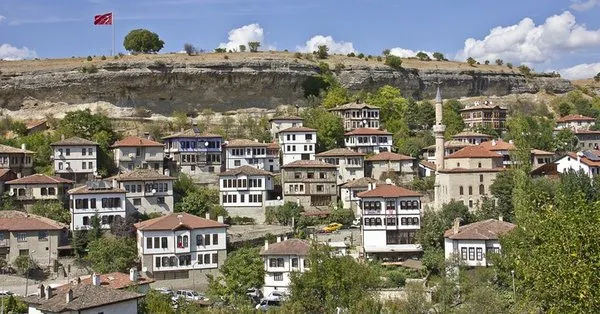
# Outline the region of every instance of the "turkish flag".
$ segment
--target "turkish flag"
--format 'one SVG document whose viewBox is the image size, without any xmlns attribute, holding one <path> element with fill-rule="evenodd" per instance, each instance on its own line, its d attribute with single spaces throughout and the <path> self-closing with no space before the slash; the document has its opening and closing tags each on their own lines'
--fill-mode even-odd
<svg viewBox="0 0 600 314">
<path fill-rule="evenodd" d="M 112 25 L 113 21 L 112 12 L 110 13 L 108 13 L 100 15 L 96 15 L 94 18 L 94 25 Z"/>
</svg>

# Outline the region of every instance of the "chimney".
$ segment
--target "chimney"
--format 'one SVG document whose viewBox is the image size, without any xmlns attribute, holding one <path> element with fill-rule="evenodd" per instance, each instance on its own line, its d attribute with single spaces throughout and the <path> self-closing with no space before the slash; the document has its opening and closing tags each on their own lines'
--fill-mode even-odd
<svg viewBox="0 0 600 314">
<path fill-rule="evenodd" d="M 509 140 L 509 144 L 514 144 L 514 141 L 513 140 Z"/>
<path fill-rule="evenodd" d="M 61 141 L 64 141 L 65 139 L 65 135 L 63 134 L 61 134 Z"/>
<path fill-rule="evenodd" d="M 66 300 L 65 300 L 67 304 L 73 301 L 73 293 L 72 289 L 69 288 L 69 289 L 66 294 Z"/>
<path fill-rule="evenodd" d="M 217 218 L 217 222 L 222 223 L 224 223 L 224 217 L 222 216 L 218 216 Z"/>
<path fill-rule="evenodd" d="M 112 179 L 112 188 L 118 188 L 118 183 L 116 179 Z"/>
<path fill-rule="evenodd" d="M 206 213 L 205 214 L 205 218 L 210 220 L 210 213 L 208 212 Z"/>
<path fill-rule="evenodd" d="M 41 298 L 45 298 L 45 288 L 43 284 L 40 284 L 38 288 L 38 297 Z"/>
<path fill-rule="evenodd" d="M 281 242 L 281 236 L 277 236 L 277 241 L 278 243 Z"/>
<path fill-rule="evenodd" d="M 269 246 L 269 242 L 268 239 L 265 239 L 265 242 L 264 247 L 265 251 L 268 250 Z"/>
<path fill-rule="evenodd" d="M 21 149 L 24 150 L 26 150 L 26 144 L 24 143 L 21 144 Z"/>
<path fill-rule="evenodd" d="M 457 234 L 459 233 L 460 221 L 462 219 L 458 218 L 455 218 L 453 228 L 453 234 Z"/>
<path fill-rule="evenodd" d="M 180 129 L 180 132 L 184 132 L 185 130 L 182 126 Z"/>
<path fill-rule="evenodd" d="M 501 221 L 503 221 L 503 215 L 499 215 L 499 216 L 498 220 Z"/>
<path fill-rule="evenodd" d="M 254 142 L 258 143 L 260 141 L 258 139 L 254 139 Z"/>
<path fill-rule="evenodd" d="M 149 132 L 144 132 L 144 137 L 147 139 L 151 140 L 151 137 Z"/>
<path fill-rule="evenodd" d="M 376 184 L 374 181 L 372 184 L 372 188 L 373 190 L 376 189 Z"/>
<path fill-rule="evenodd" d="M 283 237 L 283 241 L 287 241 L 288 239 L 287 235 L 284 235 Z"/>
<path fill-rule="evenodd" d="M 93 273 L 92 276 L 92 285 L 96 286 L 100 286 L 100 276 L 95 273 Z"/>
<path fill-rule="evenodd" d="M 48 300 L 52 297 L 52 287 L 51 289 L 50 285 L 48 285 L 44 287 L 45 293 L 45 299 Z"/>
<path fill-rule="evenodd" d="M 492 146 L 496 146 L 497 143 L 495 139 L 493 139 L 492 142 Z"/>
<path fill-rule="evenodd" d="M 130 267 L 130 274 L 129 278 L 131 282 L 137 282 L 138 278 L 138 276 L 137 269 L 132 267 L 131 269 Z"/>
</svg>

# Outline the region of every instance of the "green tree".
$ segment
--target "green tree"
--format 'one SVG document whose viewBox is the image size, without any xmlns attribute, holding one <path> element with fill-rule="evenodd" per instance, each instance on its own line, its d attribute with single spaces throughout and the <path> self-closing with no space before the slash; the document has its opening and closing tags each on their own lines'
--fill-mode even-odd
<svg viewBox="0 0 600 314">
<path fill-rule="evenodd" d="M 27 273 L 33 271 L 31 270 L 39 269 L 39 265 L 35 260 L 30 257 L 30 255 L 21 255 L 16 257 L 13 263 L 13 267 L 16 269 L 18 274 L 23 275 L 27 274 Z"/>
<path fill-rule="evenodd" d="M 600 82 L 600 72 L 598 72 L 594 77 L 594 79 L 596 82 Z"/>
<path fill-rule="evenodd" d="M 398 70 L 402 68 L 402 61 L 400 57 L 392 55 L 387 55 L 385 59 L 385 60 L 384 64 L 394 69 Z"/>
<path fill-rule="evenodd" d="M 564 153 L 576 151 L 579 147 L 579 140 L 575 134 L 569 129 L 562 129 L 557 132 L 555 138 L 555 142 L 554 146 L 556 151 Z"/>
<path fill-rule="evenodd" d="M 181 202 L 175 205 L 175 210 L 178 212 L 185 212 L 197 216 L 204 217 L 206 213 L 211 213 L 221 210 L 217 207 L 220 207 L 219 202 L 219 190 L 206 187 L 199 187 L 198 190 L 187 193 L 187 195 L 183 197 Z"/>
<path fill-rule="evenodd" d="M 554 121 L 544 117 L 527 116 L 518 114 L 511 116 L 508 120 L 508 132 L 506 135 L 506 140 L 513 140 L 519 137 L 522 137 L 528 147 L 549 151 L 553 151 L 555 142 L 553 132 L 554 134 Z"/>
<path fill-rule="evenodd" d="M 322 102 L 323 107 L 329 109 L 333 108 L 337 106 L 345 104 L 349 102 L 349 97 L 347 89 L 339 85 L 335 85 L 327 90 Z"/>
<path fill-rule="evenodd" d="M 497 174 L 496 178 L 490 187 L 490 192 L 496 201 L 496 210 L 503 215 L 504 220 L 511 222 L 514 221 L 514 211 L 512 190 L 514 182 L 513 177 L 513 173 L 510 171 L 504 171 Z"/>
<path fill-rule="evenodd" d="M 241 52 L 245 52 L 246 50 L 246 45 L 239 45 L 239 51 Z"/>
<path fill-rule="evenodd" d="M 189 121 L 186 113 L 182 111 L 174 111 L 172 114 L 173 125 L 176 131 L 179 131 L 188 127 L 189 125 Z"/>
<path fill-rule="evenodd" d="M 441 211 L 435 211 L 428 208 L 423 215 L 421 223 L 421 228 L 417 235 L 418 241 L 423 247 L 424 251 L 430 248 L 439 248 L 443 249 L 444 240 L 443 235 L 446 230 L 452 227 L 456 218 L 461 219 L 461 225 L 471 223 L 473 220 L 472 214 L 469 212 L 469 208 L 461 202 L 452 201 L 452 202 L 443 205 Z"/>
<path fill-rule="evenodd" d="M 384 49 L 382 52 L 383 55 L 387 57 L 389 55 L 390 55 L 391 50 L 389 49 Z"/>
<path fill-rule="evenodd" d="M 502 59 L 496 59 L 495 63 L 497 64 L 495 65 L 502 66 L 504 62 Z"/>
<path fill-rule="evenodd" d="M 427 56 L 427 53 L 420 51 L 416 54 L 416 56 L 417 58 L 423 61 L 429 61 L 431 60 L 429 56 L 428 54 Z"/>
<path fill-rule="evenodd" d="M 443 54 L 439 52 L 434 52 L 433 55 L 434 59 L 436 59 L 438 61 L 445 61 L 446 59 L 444 55 L 445 54 Z"/>
<path fill-rule="evenodd" d="M 354 219 L 354 213 L 352 209 L 345 209 L 343 208 L 343 204 L 339 203 L 331 209 L 330 215 L 328 216 L 330 223 L 340 223 L 344 225 L 345 226 L 350 226 L 352 223 Z"/>
<path fill-rule="evenodd" d="M 65 224 L 69 224 L 71 220 L 71 216 L 69 210 L 65 209 L 61 203 L 57 201 L 36 201 L 30 209 L 30 213 L 48 218 Z"/>
<path fill-rule="evenodd" d="M 101 224 L 101 220 L 98 214 L 99 213 L 97 213 L 90 217 L 90 226 L 91 228 L 87 230 L 86 234 L 88 239 L 88 243 L 91 242 L 98 240 L 102 238 L 103 232 Z"/>
<path fill-rule="evenodd" d="M 126 50 L 131 52 L 135 54 L 138 53 L 155 53 L 161 50 L 164 46 L 164 41 L 161 40 L 157 34 L 146 29 L 136 29 L 129 32 L 124 39 L 123 45 Z"/>
<path fill-rule="evenodd" d="M 518 68 L 520 72 L 521 73 L 527 77 L 531 76 L 532 72 L 532 69 L 525 65 L 520 65 Z"/>
<path fill-rule="evenodd" d="M 93 270 L 98 273 L 123 272 L 128 272 L 129 268 L 135 266 L 137 261 L 137 248 L 135 240 L 130 238 L 116 237 L 111 235 L 107 235 L 90 242 L 88 246 L 89 250 L 86 260 L 89 262 Z"/>
<path fill-rule="evenodd" d="M 103 131 L 109 133 L 113 142 L 116 138 L 116 135 L 113 130 L 110 120 L 107 116 L 101 113 L 93 113 L 88 109 L 83 110 L 68 111 L 59 124 L 58 133 L 65 135 L 65 137 L 70 137 L 75 136 L 84 138 L 90 140 L 92 139 L 94 135 Z"/>
<path fill-rule="evenodd" d="M 248 45 L 250 52 L 257 52 L 259 47 L 261 46 L 261 43 L 257 41 L 253 41 L 255 42 L 248 42 Z"/>
<path fill-rule="evenodd" d="M 21 121 L 13 121 L 12 125 L 11 126 L 11 131 L 13 131 L 13 133 L 19 136 L 23 136 L 27 135 L 27 128 L 25 124 Z"/>
<path fill-rule="evenodd" d="M 73 235 L 71 241 L 72 246 L 77 260 L 81 261 L 84 256 L 85 256 L 88 244 L 89 244 L 89 239 L 87 235 L 87 230 L 74 230 L 72 234 Z"/>
<path fill-rule="evenodd" d="M 174 203 L 179 203 L 184 197 L 190 193 L 196 192 L 199 190 L 199 186 L 195 184 L 193 180 L 188 174 L 180 173 L 176 180 L 174 181 L 173 185 Z"/>
<path fill-rule="evenodd" d="M 8 313 L 27 313 L 28 311 L 28 304 L 23 301 L 20 297 L 17 297 L 13 295 L 11 295 L 7 297 L 1 297 L 5 299 L 3 305 L 4 303 L 4 308 L 2 309 Z"/>
<path fill-rule="evenodd" d="M 319 45 L 317 50 L 316 53 L 319 59 L 326 59 L 329 55 L 329 47 L 326 45 Z"/>
<path fill-rule="evenodd" d="M 175 310 L 172 305 L 171 295 L 163 294 L 154 290 L 150 290 L 141 301 L 138 305 L 138 314 L 150 314 L 154 313 L 169 314 L 176 314 Z"/>
<path fill-rule="evenodd" d="M 258 248 L 243 247 L 231 253 L 225 261 L 220 270 L 220 275 L 216 277 L 209 276 L 209 295 L 223 300 L 228 304 L 237 303 L 236 296 L 244 296 L 247 289 L 253 287 L 259 288 L 263 286 L 264 282 L 264 260 L 259 254 Z"/>
<path fill-rule="evenodd" d="M 193 45 L 189 43 L 185 43 L 184 46 L 184 51 L 190 56 L 195 55 L 197 52 L 197 48 L 193 46 Z"/>
<path fill-rule="evenodd" d="M 343 146 L 344 140 L 344 129 L 341 117 L 321 107 L 304 110 L 301 115 L 304 119 L 304 126 L 318 130 L 317 131 L 317 138 L 316 151 L 317 153 Z"/>
<path fill-rule="evenodd" d="M 468 57 L 466 61 L 469 65 L 470 66 L 474 66 L 477 62 L 474 58 L 470 57 L 469 58 Z"/>
<path fill-rule="evenodd" d="M 462 105 L 459 101 L 455 100 L 450 100 L 445 102 L 443 106 L 443 116 L 442 120 L 444 125 L 446 125 L 445 138 L 450 139 L 454 135 L 460 132 L 464 129 L 464 122 L 462 117 L 460 113 L 460 109 L 462 109 Z"/>
<path fill-rule="evenodd" d="M 505 64 L 507 65 L 506 66 L 510 69 L 514 68 L 513 67 L 513 64 L 509 62 Z"/>
<path fill-rule="evenodd" d="M 390 132 L 395 133 L 400 130 L 402 126 L 406 125 L 406 121 L 403 119 L 408 107 L 408 101 L 402 97 L 399 89 L 388 85 L 385 85 L 373 93 L 369 93 L 365 101 L 366 103 L 380 107 L 380 115 L 383 126 Z"/>
<path fill-rule="evenodd" d="M 571 114 L 573 108 L 572 107 L 569 103 L 565 102 L 561 102 L 558 107 L 558 112 L 561 118 L 562 117 Z"/>
<path fill-rule="evenodd" d="M 267 209 L 266 216 L 266 220 L 272 223 L 278 223 L 284 225 L 291 225 L 293 219 L 297 222 L 301 216 L 301 214 L 305 209 L 301 206 L 294 202 L 286 202 L 282 205 L 277 207 Z"/>
</svg>

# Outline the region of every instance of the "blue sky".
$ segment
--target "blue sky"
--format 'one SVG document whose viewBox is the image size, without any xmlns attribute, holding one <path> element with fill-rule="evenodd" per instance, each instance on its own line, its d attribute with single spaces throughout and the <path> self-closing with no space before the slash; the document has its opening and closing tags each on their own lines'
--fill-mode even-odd
<svg viewBox="0 0 600 314">
<path fill-rule="evenodd" d="M 112 29 L 108 26 L 93 26 L 93 15 L 108 12 L 115 12 L 117 51 L 123 51 L 122 41 L 127 32 L 136 28 L 146 28 L 159 34 L 165 42 L 164 52 L 181 51 L 184 43 L 189 42 L 200 48 L 210 50 L 220 45 L 234 47 L 248 40 L 260 40 L 264 48 L 308 51 L 320 44 L 328 44 L 334 52 L 358 51 L 367 54 L 380 54 L 384 48 L 394 48 L 391 53 L 403 56 L 410 56 L 420 50 L 429 52 L 442 51 L 448 58 L 463 60 L 470 55 L 481 62 L 498 58 L 518 64 L 528 63 L 538 70 L 559 70 L 566 76 L 579 77 L 600 72 L 600 0 L 507 0 L 499 1 L 441 0 L 174 0 L 0 0 L 0 58 L 13 59 L 32 57 L 48 58 L 110 54 Z"/>
</svg>

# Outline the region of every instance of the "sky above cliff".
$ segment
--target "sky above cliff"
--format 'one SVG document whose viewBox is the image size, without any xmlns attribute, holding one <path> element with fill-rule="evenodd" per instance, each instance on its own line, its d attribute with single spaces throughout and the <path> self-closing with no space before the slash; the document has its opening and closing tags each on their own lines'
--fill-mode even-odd
<svg viewBox="0 0 600 314">
<path fill-rule="evenodd" d="M 117 51 L 125 52 L 122 46 L 123 37 L 134 28 L 146 28 L 157 33 L 165 42 L 164 52 L 181 51 L 184 43 L 188 42 L 208 51 L 218 47 L 234 48 L 249 41 L 261 41 L 263 50 L 313 51 L 319 44 L 327 44 L 334 53 L 361 52 L 376 55 L 386 48 L 390 48 L 393 54 L 408 58 L 419 51 L 444 53 L 447 58 L 462 61 L 471 56 L 479 61 L 501 59 L 516 65 L 525 63 L 540 71 L 558 70 L 566 78 L 582 78 L 594 76 L 600 69 L 600 0 L 505 0 L 501 1 L 443 0 L 400 1 L 394 0 L 53 0 L 0 0 L 0 59 L 47 58 L 111 54 L 111 26 L 93 26 L 93 15 L 114 12 Z"/>
</svg>

